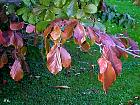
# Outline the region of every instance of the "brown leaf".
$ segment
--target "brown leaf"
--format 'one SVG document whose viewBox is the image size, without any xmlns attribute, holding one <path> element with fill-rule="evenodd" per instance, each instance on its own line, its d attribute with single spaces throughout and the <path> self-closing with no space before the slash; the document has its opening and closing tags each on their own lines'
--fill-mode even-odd
<svg viewBox="0 0 140 105">
<path fill-rule="evenodd" d="M 3 33 L 0 29 L 0 44 L 4 44 L 5 42 L 5 40 L 3 36 Z"/>
<path fill-rule="evenodd" d="M 46 52 L 46 56 L 48 54 L 50 50 L 50 45 L 49 40 L 46 36 L 44 39 L 44 41 Z"/>
<path fill-rule="evenodd" d="M 85 52 L 89 52 L 88 51 L 90 48 L 90 46 L 88 42 L 86 41 L 84 41 L 81 45 L 81 50 Z"/>
<path fill-rule="evenodd" d="M 50 33 L 52 31 L 53 27 L 52 25 L 48 26 L 44 31 L 44 36 L 47 37 Z"/>
<path fill-rule="evenodd" d="M 61 32 L 61 28 L 57 25 L 55 25 L 53 30 L 50 34 L 53 40 L 56 40 L 60 38 Z"/>
<path fill-rule="evenodd" d="M 8 62 L 8 58 L 6 53 L 5 51 L 2 55 L 1 60 L 2 63 L 3 61 L 3 64 L 7 64 Z"/>
<path fill-rule="evenodd" d="M 52 74 L 56 74 L 60 71 L 62 70 L 62 66 L 60 52 L 60 48 L 56 45 L 54 45 L 51 49 L 49 53 L 47 55 L 47 65 L 49 70 Z"/>
<path fill-rule="evenodd" d="M 23 77 L 23 71 L 21 67 L 21 64 L 19 60 L 15 60 L 14 64 L 13 64 L 11 69 L 10 74 L 13 80 L 14 79 L 16 81 L 20 81 Z"/>
<path fill-rule="evenodd" d="M 107 61 L 104 62 L 107 62 L 107 67 L 104 73 L 99 73 L 98 77 L 99 81 L 101 81 L 103 84 L 103 88 L 105 92 L 107 92 L 112 83 L 116 80 L 116 76 L 114 68 L 112 66 L 111 62 Z"/>
<path fill-rule="evenodd" d="M 52 88 L 63 89 L 69 89 L 71 87 L 65 86 L 51 86 Z"/>
<path fill-rule="evenodd" d="M 62 47 L 60 47 L 60 51 L 62 63 L 63 67 L 68 68 L 71 66 L 71 57 L 69 53 Z"/>
</svg>

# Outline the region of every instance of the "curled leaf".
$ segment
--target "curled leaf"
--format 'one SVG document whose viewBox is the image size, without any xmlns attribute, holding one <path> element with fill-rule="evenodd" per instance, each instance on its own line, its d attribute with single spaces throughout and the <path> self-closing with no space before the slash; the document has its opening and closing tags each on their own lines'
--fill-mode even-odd
<svg viewBox="0 0 140 105">
<path fill-rule="evenodd" d="M 86 41 L 84 41 L 81 45 L 81 50 L 85 52 L 89 52 L 88 51 L 90 48 L 90 46 L 88 42 Z"/>
<path fill-rule="evenodd" d="M 20 81 L 23 77 L 23 72 L 20 61 L 19 60 L 15 60 L 14 64 L 13 64 L 11 69 L 10 74 L 13 80 L 14 79 L 16 81 Z"/>
</svg>

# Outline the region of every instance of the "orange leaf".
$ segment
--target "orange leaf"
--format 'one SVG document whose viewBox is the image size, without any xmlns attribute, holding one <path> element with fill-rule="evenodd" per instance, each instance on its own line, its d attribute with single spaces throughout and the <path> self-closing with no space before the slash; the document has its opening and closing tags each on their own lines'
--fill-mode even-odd
<svg viewBox="0 0 140 105">
<path fill-rule="evenodd" d="M 0 68 L 3 68 L 4 65 L 0 57 Z"/>
<path fill-rule="evenodd" d="M 90 46 L 88 42 L 86 41 L 84 41 L 81 45 L 81 47 L 82 51 L 87 52 L 88 52 L 88 51 L 90 48 Z"/>
<path fill-rule="evenodd" d="M 62 66 L 60 52 L 60 48 L 56 45 L 54 45 L 51 49 L 49 53 L 47 55 L 47 65 L 49 70 L 52 74 L 56 74 L 60 71 L 62 70 Z"/>
<path fill-rule="evenodd" d="M 99 81 L 101 81 L 103 84 L 103 88 L 105 92 L 107 92 L 112 83 L 116 80 L 116 76 L 114 68 L 112 66 L 111 62 L 107 61 L 107 66 L 106 70 L 102 73 L 99 73 L 98 77 Z"/>
<path fill-rule="evenodd" d="M 23 28 L 24 26 L 24 22 L 11 22 L 10 25 L 10 29 L 13 30 L 19 30 Z"/>
<path fill-rule="evenodd" d="M 52 30 L 53 26 L 51 25 L 47 27 L 44 31 L 44 36 L 47 37 L 50 33 Z"/>
<path fill-rule="evenodd" d="M 71 66 L 71 57 L 69 53 L 62 47 L 60 47 L 60 51 L 62 62 L 63 67 L 68 68 Z"/>
<path fill-rule="evenodd" d="M 63 33 L 62 31 L 62 38 L 66 40 L 72 37 L 74 28 L 77 24 L 77 21 L 75 20 L 71 20 L 71 21 L 65 28 Z"/>
<path fill-rule="evenodd" d="M 58 40 L 56 39 L 60 38 L 61 32 L 61 28 L 57 25 L 55 25 L 53 31 L 50 33 L 53 40 Z"/>
<path fill-rule="evenodd" d="M 21 64 L 19 60 L 15 60 L 14 64 L 13 64 L 11 69 L 10 74 L 13 80 L 14 79 L 16 81 L 20 81 L 23 77 L 23 71 L 21 67 Z"/>
</svg>

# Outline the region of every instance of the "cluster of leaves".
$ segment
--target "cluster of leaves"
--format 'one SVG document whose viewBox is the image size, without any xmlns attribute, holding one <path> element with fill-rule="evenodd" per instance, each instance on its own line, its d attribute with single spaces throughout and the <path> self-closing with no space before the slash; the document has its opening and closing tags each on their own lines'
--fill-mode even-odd
<svg viewBox="0 0 140 105">
<path fill-rule="evenodd" d="M 26 47 L 24 45 L 22 35 L 20 31 L 23 27 L 24 29 L 24 22 L 22 22 L 18 21 L 18 17 L 15 17 L 17 16 L 11 14 L 9 15 L 6 14 L 6 9 L 5 5 L 1 4 L 0 5 L 0 23 L 0 68 L 1 70 L 4 66 L 5 65 L 9 66 L 10 70 L 10 74 L 13 80 L 18 81 L 22 79 L 23 77 L 23 69 L 21 68 L 25 68 L 28 72 L 28 65 L 25 60 L 26 51 Z M 11 64 L 12 62 L 12 66 Z"/>
<path fill-rule="evenodd" d="M 125 14 L 118 13 L 115 6 L 111 6 L 107 5 L 106 4 L 103 0 L 101 0 L 99 5 L 98 6 L 97 18 L 99 18 L 103 21 L 109 21 L 121 26 L 123 26 L 125 28 L 133 26 L 135 23 L 134 17 L 133 19 L 129 14 L 125 13 Z"/>
<path fill-rule="evenodd" d="M 121 56 L 123 56 L 126 58 L 128 57 L 128 53 L 133 55 L 139 57 L 139 48 L 136 42 L 135 42 L 126 35 L 121 36 L 121 35 L 114 36 L 110 36 L 107 34 L 90 26 L 85 26 L 81 24 L 78 20 L 73 19 L 67 20 L 58 19 L 51 22 L 51 23 L 45 30 L 44 32 L 45 44 L 47 60 L 47 64 L 48 68 L 51 73 L 56 74 L 60 71 L 62 70 L 62 66 L 68 69 L 71 65 L 71 57 L 69 53 L 65 50 L 64 45 L 64 44 L 68 39 L 73 38 L 75 42 L 75 43 L 79 45 L 82 51 L 87 52 L 90 48 L 91 45 L 95 43 L 95 44 L 100 46 L 102 56 L 98 59 L 98 62 L 100 69 L 99 73 L 98 78 L 103 84 L 103 88 L 106 93 L 108 89 L 111 85 L 116 79 L 116 78 L 121 72 L 122 68 L 122 64 L 120 60 Z M 90 41 L 89 43 L 87 39 L 91 40 Z M 52 46 L 49 46 L 51 42 Z"/>
</svg>

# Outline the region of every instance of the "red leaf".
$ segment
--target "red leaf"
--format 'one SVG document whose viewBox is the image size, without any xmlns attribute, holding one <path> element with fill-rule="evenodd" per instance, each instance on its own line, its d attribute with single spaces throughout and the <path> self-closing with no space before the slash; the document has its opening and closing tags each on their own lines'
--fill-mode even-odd
<svg viewBox="0 0 140 105">
<path fill-rule="evenodd" d="M 62 62 L 63 67 L 68 68 L 71 66 L 71 57 L 69 53 L 62 47 L 60 47 L 60 51 Z"/>
<path fill-rule="evenodd" d="M 20 37 L 20 33 L 15 33 L 11 36 L 10 40 L 10 44 L 14 45 L 16 48 L 20 48 L 23 47 L 23 40 L 21 36 Z"/>
<path fill-rule="evenodd" d="M 119 75 L 121 72 L 122 68 L 122 64 L 120 60 L 119 58 L 118 60 L 116 53 L 111 49 L 114 47 L 107 48 L 109 47 L 104 46 L 103 49 L 103 56 L 109 61 L 110 61 L 117 75 Z"/>
<path fill-rule="evenodd" d="M 77 21 L 75 20 L 71 20 L 71 21 L 65 28 L 63 33 L 62 31 L 62 38 L 67 40 L 68 39 L 72 37 L 74 28 L 77 24 Z"/>
<path fill-rule="evenodd" d="M 31 24 L 29 24 L 26 28 L 26 32 L 29 33 L 31 33 L 35 31 L 35 26 Z"/>
<path fill-rule="evenodd" d="M 114 68 L 112 66 L 111 62 L 108 61 L 103 58 L 104 59 L 101 58 L 99 59 L 103 61 L 99 61 L 99 63 L 103 63 L 104 61 L 107 65 L 107 68 L 106 65 L 102 66 L 102 64 L 99 65 L 102 67 L 100 67 L 103 71 L 100 71 L 99 75 L 98 76 L 99 82 L 100 80 L 103 84 L 103 88 L 105 92 L 107 92 L 112 83 L 116 80 L 116 76 Z M 104 72 L 103 66 L 104 67 L 106 67 L 106 69 Z M 101 73 L 102 72 L 104 73 Z"/>
<path fill-rule="evenodd" d="M 60 48 L 56 45 L 54 45 L 51 49 L 50 51 L 47 55 L 47 64 L 48 68 L 51 73 L 56 74 L 60 71 L 62 70 L 62 66 L 60 52 Z"/>
<path fill-rule="evenodd" d="M 53 31 L 50 33 L 53 40 L 58 40 L 56 39 L 60 38 L 61 32 L 61 28 L 57 25 L 55 25 Z"/>
<path fill-rule="evenodd" d="M 10 25 L 10 29 L 13 30 L 19 30 L 23 28 L 24 26 L 24 22 L 11 22 Z"/>
<path fill-rule="evenodd" d="M 82 44 L 86 39 L 85 38 L 85 31 L 84 27 L 80 24 L 77 24 L 76 28 L 74 30 L 74 37 L 76 41 L 78 44 Z M 84 39 L 84 40 L 83 41 L 83 39 Z"/>
<path fill-rule="evenodd" d="M 97 37 L 95 32 L 93 31 L 91 27 L 87 27 L 87 33 L 89 34 L 87 34 L 93 44 L 95 41 L 97 41 Z"/>
<path fill-rule="evenodd" d="M 20 81 L 23 77 L 23 71 L 21 67 L 21 64 L 19 60 L 15 60 L 14 64 L 13 64 L 11 69 L 10 74 L 13 80 L 14 79 L 16 81 Z"/>
<path fill-rule="evenodd" d="M 0 29 L 0 44 L 4 44 L 5 42 L 5 40 L 3 36 L 3 33 Z"/>
</svg>

